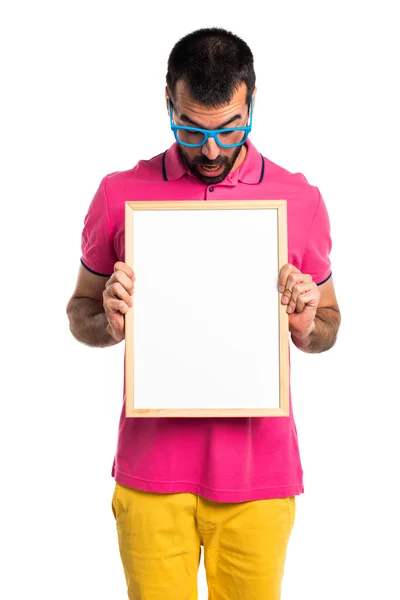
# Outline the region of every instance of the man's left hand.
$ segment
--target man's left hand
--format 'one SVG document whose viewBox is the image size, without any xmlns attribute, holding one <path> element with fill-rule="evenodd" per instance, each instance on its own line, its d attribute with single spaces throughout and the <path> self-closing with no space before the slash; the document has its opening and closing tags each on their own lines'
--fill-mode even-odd
<svg viewBox="0 0 400 600">
<path fill-rule="evenodd" d="M 311 275 L 301 273 L 297 268 L 290 264 L 286 264 L 281 269 L 278 282 L 279 290 L 282 294 L 281 303 L 287 306 L 287 312 L 289 316 L 289 331 L 299 337 L 306 337 L 315 329 L 315 318 L 321 295 L 316 284 L 312 280 Z"/>
</svg>

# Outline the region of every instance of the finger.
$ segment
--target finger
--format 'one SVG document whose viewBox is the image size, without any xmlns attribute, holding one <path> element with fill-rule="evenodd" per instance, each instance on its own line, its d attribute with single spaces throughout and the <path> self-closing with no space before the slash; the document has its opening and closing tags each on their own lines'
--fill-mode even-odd
<svg viewBox="0 0 400 600">
<path fill-rule="evenodd" d="M 299 271 L 295 272 L 291 272 L 288 277 L 285 283 L 283 292 L 283 296 L 282 300 L 283 304 L 287 304 L 290 302 L 295 286 L 301 283 L 312 283 L 312 276 L 308 274 L 304 274 Z"/>
<path fill-rule="evenodd" d="M 128 307 L 132 306 L 133 302 L 131 296 L 127 291 L 118 281 L 109 285 L 103 292 L 103 304 L 108 302 L 108 298 L 113 298 L 120 299 L 125 302 Z"/>
<path fill-rule="evenodd" d="M 291 273 L 294 272 L 300 273 L 299 269 L 298 269 L 293 265 L 289 263 L 288 263 L 281 268 L 279 275 L 278 281 L 279 291 L 282 292 L 288 287 L 286 284 L 288 278 Z"/>
<path fill-rule="evenodd" d="M 281 269 L 279 277 L 279 288 L 282 293 L 286 289 L 290 291 L 292 290 L 295 283 L 303 281 L 312 281 L 312 276 L 308 274 L 305 274 L 291 264 L 287 264 Z"/>
<path fill-rule="evenodd" d="M 311 275 L 302 273 L 298 271 L 299 272 L 291 272 L 288 277 L 285 284 L 285 288 L 290 290 L 293 292 L 294 287 L 298 284 L 303 283 L 308 283 L 312 282 L 312 277 Z"/>
<path fill-rule="evenodd" d="M 298 296 L 296 304 L 294 310 L 290 310 L 290 312 L 295 312 L 300 313 L 304 310 L 306 306 L 310 308 L 316 309 L 318 307 L 319 301 L 321 295 L 318 289 L 316 290 L 311 290 L 305 293 Z"/>
<path fill-rule="evenodd" d="M 134 275 L 133 269 L 128 265 L 125 262 L 119 261 L 114 264 L 114 272 L 119 271 L 123 271 L 131 279 Z"/>
<path fill-rule="evenodd" d="M 292 292 L 290 289 L 286 288 L 287 289 L 284 289 L 283 295 L 281 300 L 283 304 L 289 304 L 292 296 Z"/>
<path fill-rule="evenodd" d="M 290 299 L 290 305 L 294 309 L 298 300 L 299 296 L 308 292 L 314 289 L 318 289 L 315 283 L 311 281 L 296 283 L 293 288 Z"/>
<path fill-rule="evenodd" d="M 304 283 L 307 287 L 313 284 L 311 275 L 305 275 L 301 273 L 297 273 L 289 276 L 281 300 L 282 303 L 288 305 L 291 301 L 295 305 L 298 293 L 298 286 Z M 306 289 L 303 290 L 306 291 Z"/>
<path fill-rule="evenodd" d="M 112 285 L 117 282 L 121 284 L 121 285 L 131 296 L 132 292 L 133 294 L 135 277 L 133 274 L 133 278 L 129 277 L 124 271 L 120 270 L 114 272 L 110 279 L 106 283 L 106 289 Z"/>
<path fill-rule="evenodd" d="M 128 312 L 130 308 L 124 301 L 117 298 L 111 297 L 110 296 L 104 304 L 104 306 L 106 314 L 109 313 L 118 312 L 125 315 Z"/>
</svg>

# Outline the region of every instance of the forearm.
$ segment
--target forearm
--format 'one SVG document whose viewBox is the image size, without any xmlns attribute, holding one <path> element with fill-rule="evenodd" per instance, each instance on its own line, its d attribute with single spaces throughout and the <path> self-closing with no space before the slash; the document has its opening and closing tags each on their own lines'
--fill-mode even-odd
<svg viewBox="0 0 400 600">
<path fill-rule="evenodd" d="M 69 319 L 70 331 L 77 340 L 89 346 L 96 347 L 106 347 L 114 345 L 118 343 L 107 331 L 108 322 L 104 310 L 102 303 L 90 298 L 83 297 L 81 298 L 74 298 L 69 301 L 67 308 L 67 314 Z"/>
<path fill-rule="evenodd" d="M 339 309 L 328 307 L 317 309 L 314 324 L 314 328 L 307 336 L 301 336 L 292 332 L 292 341 L 297 348 L 307 353 L 320 353 L 330 349 L 335 344 L 338 330 L 340 325 L 341 319 Z"/>
</svg>

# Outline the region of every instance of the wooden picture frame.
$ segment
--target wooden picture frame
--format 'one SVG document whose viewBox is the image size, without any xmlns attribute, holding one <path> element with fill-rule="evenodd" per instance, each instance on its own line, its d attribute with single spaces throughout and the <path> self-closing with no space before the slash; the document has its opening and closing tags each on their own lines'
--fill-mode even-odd
<svg viewBox="0 0 400 600">
<path fill-rule="evenodd" d="M 289 416 L 289 340 L 287 307 L 282 305 L 278 285 L 279 270 L 287 261 L 287 216 L 285 200 L 225 200 L 221 201 L 134 201 L 125 203 L 125 262 L 134 270 L 136 279 L 132 305 L 125 317 L 125 397 L 127 417 L 204 417 Z"/>
</svg>

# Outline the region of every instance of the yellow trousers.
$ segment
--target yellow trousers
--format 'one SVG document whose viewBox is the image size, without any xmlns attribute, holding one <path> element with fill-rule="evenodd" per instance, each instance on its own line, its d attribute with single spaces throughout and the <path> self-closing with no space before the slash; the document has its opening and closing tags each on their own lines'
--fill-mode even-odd
<svg viewBox="0 0 400 600">
<path fill-rule="evenodd" d="M 202 545 L 204 549 L 204 560 L 209 595 L 207 600 L 280 600 L 283 574 L 287 547 L 295 516 L 295 496 L 238 503 L 226 503 L 214 502 L 190 493 L 159 494 L 140 491 L 116 483 L 112 503 L 112 508 L 116 523 L 120 553 L 127 584 L 129 600 L 198 600 L 197 577 Z"/>
</svg>

